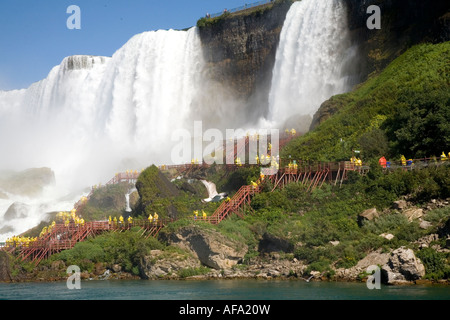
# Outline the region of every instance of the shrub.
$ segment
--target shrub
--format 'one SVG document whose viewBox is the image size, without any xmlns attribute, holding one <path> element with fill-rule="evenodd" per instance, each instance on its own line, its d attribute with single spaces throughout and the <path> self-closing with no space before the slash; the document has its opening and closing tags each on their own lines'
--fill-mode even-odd
<svg viewBox="0 0 450 320">
<path fill-rule="evenodd" d="M 425 267 L 426 273 L 426 278 L 435 280 L 444 278 L 448 279 L 450 276 L 450 266 L 448 262 L 450 255 L 447 253 L 442 252 L 438 252 L 431 248 L 424 248 L 416 253 L 418 258 L 421 260 Z"/>
</svg>

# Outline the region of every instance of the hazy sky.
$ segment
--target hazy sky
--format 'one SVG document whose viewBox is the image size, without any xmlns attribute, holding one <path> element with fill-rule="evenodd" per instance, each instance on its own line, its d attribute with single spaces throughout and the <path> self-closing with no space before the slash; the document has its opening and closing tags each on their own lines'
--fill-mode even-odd
<svg viewBox="0 0 450 320">
<path fill-rule="evenodd" d="M 208 13 L 220 12 L 225 8 L 232 8 L 255 2 L 257 0 L 167 0 L 163 1 L 143 0 L 0 0 L 0 90 L 6 90 L 26 88 L 32 83 L 45 78 L 52 67 L 60 64 L 64 57 L 77 54 L 98 55 L 110 56 L 124 44 L 134 35 L 146 31 L 162 29 L 182 29 L 194 26 L 198 19 Z M 71 5 L 77 5 L 81 11 L 81 30 L 68 30 L 66 23 L 71 14 L 67 14 L 67 8 Z"/>
</svg>

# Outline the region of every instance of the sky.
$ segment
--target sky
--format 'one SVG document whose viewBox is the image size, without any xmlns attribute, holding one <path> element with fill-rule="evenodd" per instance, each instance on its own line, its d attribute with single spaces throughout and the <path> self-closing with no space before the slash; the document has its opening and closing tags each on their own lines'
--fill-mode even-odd
<svg viewBox="0 0 450 320">
<path fill-rule="evenodd" d="M 0 0 L 0 90 L 9 90 L 27 88 L 34 82 L 44 79 L 53 67 L 60 64 L 65 57 L 78 54 L 91 55 L 111 56 L 133 36 L 146 31 L 165 29 L 182 29 L 195 26 L 198 19 L 209 13 L 221 12 L 226 8 L 230 9 L 249 3 L 257 2 L 253 0 L 166 0 L 162 1 L 144 0 Z M 81 29 L 67 29 L 67 20 L 73 15 L 66 10 L 72 5 L 80 7 L 81 17 Z"/>
</svg>

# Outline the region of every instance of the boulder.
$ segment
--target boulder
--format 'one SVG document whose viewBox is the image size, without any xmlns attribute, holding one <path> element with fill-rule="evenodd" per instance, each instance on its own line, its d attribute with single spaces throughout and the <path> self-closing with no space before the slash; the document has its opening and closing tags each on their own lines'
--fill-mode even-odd
<svg viewBox="0 0 450 320">
<path fill-rule="evenodd" d="M 377 265 L 381 266 L 386 264 L 389 260 L 390 254 L 388 253 L 382 253 L 380 250 L 369 253 L 367 256 L 360 260 L 358 262 L 356 265 L 348 269 L 340 268 L 336 270 L 336 278 L 348 281 L 353 281 L 357 279 L 361 273 L 366 272 L 369 266 Z"/>
<path fill-rule="evenodd" d="M 407 202 L 404 200 L 397 200 L 399 201 L 394 201 L 392 207 L 394 208 L 392 209 L 403 210 L 407 208 Z"/>
<path fill-rule="evenodd" d="M 337 241 L 329 241 L 329 242 L 331 245 L 336 246 L 340 244 L 340 241 L 336 240 Z"/>
<path fill-rule="evenodd" d="M 407 217 L 410 222 L 423 216 L 423 209 L 417 208 L 418 207 L 413 207 L 402 211 L 402 214 Z"/>
<path fill-rule="evenodd" d="M 145 256 L 141 261 L 139 267 L 142 278 L 147 279 L 154 279 L 168 277 L 177 277 L 177 273 L 181 270 L 189 268 L 195 268 L 200 267 L 200 261 L 197 259 L 187 254 L 185 255 L 175 252 L 164 252 L 160 250 L 151 250 L 150 255 Z"/>
<path fill-rule="evenodd" d="M 417 244 L 418 244 L 419 248 L 425 248 L 429 247 L 432 242 L 437 240 L 439 239 L 439 235 L 437 234 L 430 234 L 423 237 L 414 242 Z"/>
<path fill-rule="evenodd" d="M 425 220 L 420 220 L 419 228 L 420 227 L 422 229 L 427 229 L 433 226 L 432 225 L 430 222 L 429 222 Z"/>
<path fill-rule="evenodd" d="M 379 215 L 376 208 L 371 208 L 364 211 L 358 215 L 358 222 L 361 226 L 364 221 L 371 221 L 379 217 Z"/>
<path fill-rule="evenodd" d="M 395 236 L 393 234 L 387 233 L 383 233 L 379 235 L 379 236 L 384 238 L 388 240 L 392 240 Z"/>
<path fill-rule="evenodd" d="M 425 268 L 421 261 L 415 256 L 414 251 L 405 247 L 400 247 L 392 252 L 387 263 L 382 267 L 382 278 L 385 283 L 389 284 L 393 284 L 400 283 L 417 280 L 421 278 L 425 275 Z"/>
<path fill-rule="evenodd" d="M 32 168 L 20 172 L 2 171 L 0 175 L 0 188 L 5 192 L 17 195 L 31 197 L 37 197 L 41 195 L 45 187 L 55 184 L 55 176 L 53 172 L 50 168 Z"/>
<path fill-rule="evenodd" d="M 26 218 L 30 209 L 30 206 L 26 204 L 18 202 L 14 202 L 7 210 L 4 215 L 4 220 L 7 221 L 18 219 Z"/>
<path fill-rule="evenodd" d="M 214 230 L 210 229 L 204 229 L 197 226 L 188 226 L 179 229 L 178 231 L 168 234 L 161 233 L 161 239 L 170 244 L 192 253 L 197 258 L 206 266 L 216 269 L 227 269 L 232 267 L 242 260 L 248 250 L 248 246 L 240 242 L 233 240 Z"/>
</svg>

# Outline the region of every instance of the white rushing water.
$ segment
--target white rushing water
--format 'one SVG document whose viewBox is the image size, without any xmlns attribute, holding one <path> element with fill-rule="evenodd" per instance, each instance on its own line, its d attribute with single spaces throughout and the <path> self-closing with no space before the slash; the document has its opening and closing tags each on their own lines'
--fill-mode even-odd
<svg viewBox="0 0 450 320">
<path fill-rule="evenodd" d="M 146 32 L 133 37 L 111 57 L 85 56 L 66 57 L 60 64 L 52 69 L 46 78 L 23 90 L 0 91 L 0 144 L 1 148 L 0 169 L 20 170 L 36 167 L 49 167 L 54 171 L 56 180 L 53 203 L 62 210 L 67 210 L 67 204 L 58 200 L 64 192 L 68 193 L 100 183 L 105 183 L 118 171 L 131 169 L 140 170 L 152 163 L 170 163 L 170 139 L 172 130 L 184 127 L 190 115 L 191 105 L 198 91 L 203 67 L 203 55 L 197 29 L 193 28 L 187 31 L 162 30 Z M 7 199 L 1 200 L 0 231 L 3 227 L 14 228 L 12 233 L 16 234 L 26 230 L 30 224 L 22 222 L 27 218 L 6 222 L 2 217 L 6 209 L 16 201 L 35 204 L 28 212 L 29 221 L 35 221 L 36 210 L 54 209 L 51 194 L 47 194 L 38 201 L 34 199 L 25 199 L 9 194 Z M 0 234 L 0 241 L 5 238 Z"/>
<path fill-rule="evenodd" d="M 340 0 L 303 0 L 293 4 L 288 13 L 283 26 L 278 47 L 269 97 L 269 114 L 266 120 L 281 129 L 285 120 L 294 116 L 312 116 L 324 101 L 336 94 L 343 93 L 349 90 L 352 84 L 351 70 L 351 62 L 357 52 L 351 44 L 344 1 Z"/>
<path fill-rule="evenodd" d="M 119 169 L 132 169 L 125 166 L 135 163 L 135 169 L 140 169 L 151 161 L 156 162 L 168 147 L 167 140 L 174 128 L 182 128 L 190 112 L 192 102 L 199 88 L 198 81 L 201 75 L 202 61 L 202 52 L 197 30 L 194 28 L 188 31 L 152 31 L 136 35 L 131 39 L 110 58 L 103 57 L 77 56 L 65 58 L 60 65 L 52 69 L 47 78 L 24 90 L 0 92 L 0 142 L 2 149 L 0 168 L 26 168 L 44 166 L 51 167 L 55 172 L 57 180 L 79 180 L 74 182 L 94 183 L 105 182 Z"/>
</svg>

